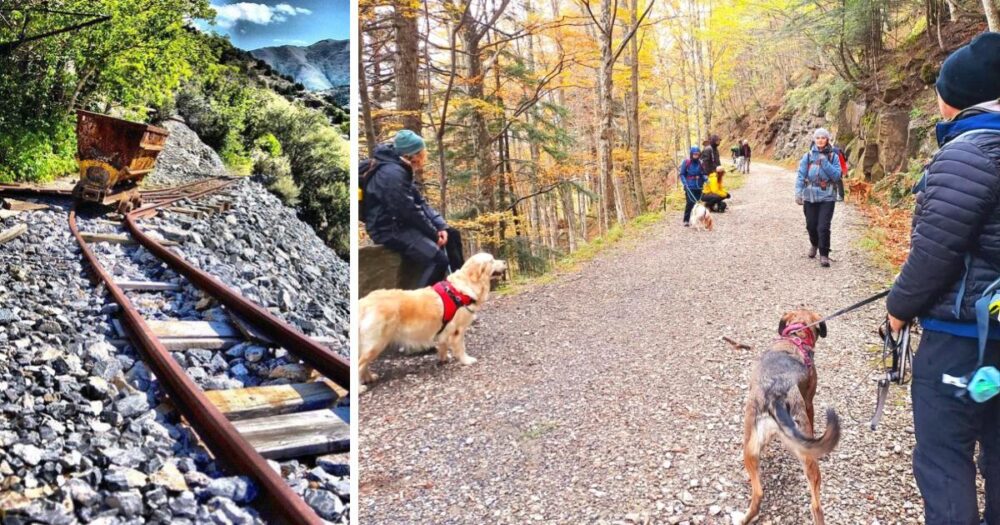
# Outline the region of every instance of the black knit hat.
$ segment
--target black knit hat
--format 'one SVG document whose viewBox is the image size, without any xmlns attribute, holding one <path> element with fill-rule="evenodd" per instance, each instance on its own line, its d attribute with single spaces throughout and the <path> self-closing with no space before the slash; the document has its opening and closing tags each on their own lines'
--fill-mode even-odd
<svg viewBox="0 0 1000 525">
<path fill-rule="evenodd" d="M 936 84 L 937 90 L 944 102 L 959 110 L 1000 98 L 1000 32 L 987 32 L 977 36 L 967 45 L 960 48 L 951 54 L 943 63 Z"/>
</svg>

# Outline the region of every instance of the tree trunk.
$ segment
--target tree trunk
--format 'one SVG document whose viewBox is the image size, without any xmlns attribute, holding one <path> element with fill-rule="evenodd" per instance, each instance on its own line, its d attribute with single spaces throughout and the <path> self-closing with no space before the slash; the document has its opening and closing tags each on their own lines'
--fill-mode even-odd
<svg viewBox="0 0 1000 525">
<path fill-rule="evenodd" d="M 362 116 L 368 155 L 370 158 L 372 156 L 376 145 L 376 138 L 371 109 L 371 102 L 369 97 L 366 74 L 366 71 L 363 53 L 359 53 L 359 69 L 358 74 L 359 90 L 362 106 Z"/>
<path fill-rule="evenodd" d="M 598 81 L 600 130 L 598 137 L 598 172 L 602 182 L 605 213 L 605 225 L 610 222 L 610 215 L 617 214 L 614 187 L 615 188 L 612 157 L 613 139 L 613 68 L 614 64 L 613 49 L 613 25 L 611 19 L 611 0 L 601 0 L 601 27 L 598 27 L 599 44 L 601 49 L 601 60 L 598 70 Z"/>
<path fill-rule="evenodd" d="M 989 31 L 994 32 L 1000 31 L 1000 11 L 999 11 L 995 0 L 983 0 L 984 9 L 987 20 Z"/>
<path fill-rule="evenodd" d="M 628 110 L 628 121 L 630 145 L 632 156 L 632 165 L 631 169 L 638 215 L 646 212 L 646 200 L 642 180 L 640 165 L 640 138 L 639 115 L 639 71 L 638 36 L 634 35 L 629 44 L 631 59 L 631 75 L 630 106 Z M 635 27 L 638 22 L 638 0 L 632 0 L 631 13 L 631 26 Z"/>
<path fill-rule="evenodd" d="M 492 146 L 485 116 L 479 106 L 474 106 L 470 112 L 470 130 L 473 142 L 473 149 L 475 157 L 475 168 L 480 188 L 481 203 L 486 210 L 491 212 L 497 210 L 496 194 L 491 183 L 493 172 L 493 163 Z M 467 85 L 468 99 L 485 102 L 484 78 L 480 45 L 480 41 L 483 35 L 477 29 L 478 23 L 467 10 L 465 14 L 466 19 L 462 27 L 467 67 L 464 81 Z M 496 233 L 495 228 L 488 229 L 488 250 L 495 253 L 497 248 L 495 243 Z"/>
<path fill-rule="evenodd" d="M 422 130 L 421 115 L 421 106 L 418 76 L 419 58 L 419 37 L 417 13 L 415 9 L 397 4 L 393 12 L 393 23 L 396 35 L 395 87 L 396 93 L 396 109 L 400 114 L 400 121 L 403 128 L 411 130 L 420 135 Z"/>
</svg>

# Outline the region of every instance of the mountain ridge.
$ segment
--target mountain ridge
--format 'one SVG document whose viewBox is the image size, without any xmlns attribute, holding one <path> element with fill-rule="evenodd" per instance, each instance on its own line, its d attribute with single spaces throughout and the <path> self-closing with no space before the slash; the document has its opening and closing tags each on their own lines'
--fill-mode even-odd
<svg viewBox="0 0 1000 525">
<path fill-rule="evenodd" d="M 265 61 L 281 74 L 290 76 L 311 91 L 320 91 L 350 85 L 350 40 L 323 39 L 308 46 L 284 45 L 259 48 L 249 51 L 254 57 Z"/>
</svg>

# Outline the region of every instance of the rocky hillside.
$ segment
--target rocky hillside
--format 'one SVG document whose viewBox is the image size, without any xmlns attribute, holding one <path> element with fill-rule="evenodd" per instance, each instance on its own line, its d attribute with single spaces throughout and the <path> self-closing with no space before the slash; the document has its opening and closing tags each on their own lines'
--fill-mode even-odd
<svg viewBox="0 0 1000 525">
<path fill-rule="evenodd" d="M 756 154 L 780 160 L 797 158 L 810 146 L 812 130 L 826 126 L 834 135 L 837 144 L 846 151 L 852 169 L 850 177 L 875 184 L 887 176 L 914 170 L 937 149 L 933 134 L 934 125 L 938 122 L 934 85 L 940 65 L 946 56 L 985 28 L 973 25 L 952 24 L 951 30 L 944 33 L 944 49 L 928 39 L 921 37 L 898 49 L 885 65 L 877 78 L 861 89 L 850 86 L 832 74 L 810 71 L 802 73 L 793 89 L 777 93 L 764 111 L 749 114 L 723 124 L 726 137 L 747 137 L 756 148 Z"/>
<path fill-rule="evenodd" d="M 823 126 L 833 132 L 835 143 L 846 152 L 850 169 L 846 182 L 849 200 L 858 203 L 869 220 L 870 230 L 865 242 L 881 262 L 890 267 L 901 265 L 908 252 L 912 197 L 909 191 L 922 174 L 922 167 L 938 149 L 933 129 L 940 120 L 934 86 L 941 63 L 953 51 L 985 29 L 983 23 L 970 23 L 966 20 L 942 27 L 940 42 L 924 33 L 916 35 L 887 56 L 878 74 L 861 87 L 849 85 L 831 72 L 814 70 L 802 71 L 791 89 L 777 92 L 768 102 L 764 111 L 753 111 L 722 124 L 722 136 L 733 140 L 744 137 L 750 140 L 758 159 L 768 158 L 790 162 L 796 162 L 812 143 L 812 130 Z"/>
<path fill-rule="evenodd" d="M 305 47 L 288 45 L 284 46 L 262 48 L 250 51 L 253 56 L 266 62 L 281 74 L 290 76 L 311 91 L 322 91 L 350 85 L 350 41 L 326 39 Z"/>
</svg>

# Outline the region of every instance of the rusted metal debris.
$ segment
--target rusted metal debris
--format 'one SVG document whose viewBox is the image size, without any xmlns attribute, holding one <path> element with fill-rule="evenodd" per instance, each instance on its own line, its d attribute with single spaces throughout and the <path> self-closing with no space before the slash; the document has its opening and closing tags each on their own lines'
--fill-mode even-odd
<svg viewBox="0 0 1000 525">
<path fill-rule="evenodd" d="M 141 199 L 138 187 L 144 177 L 153 170 L 156 158 L 164 148 L 169 130 L 142 123 L 128 121 L 101 114 L 80 110 L 77 113 L 77 127 L 79 179 L 73 191 L 73 196 L 79 200 L 107 205 L 118 203 L 118 211 L 124 214 L 139 206 Z"/>
</svg>

